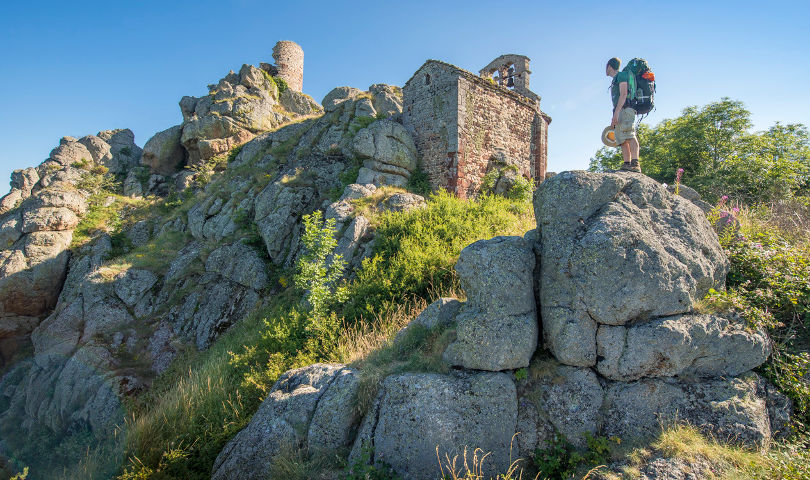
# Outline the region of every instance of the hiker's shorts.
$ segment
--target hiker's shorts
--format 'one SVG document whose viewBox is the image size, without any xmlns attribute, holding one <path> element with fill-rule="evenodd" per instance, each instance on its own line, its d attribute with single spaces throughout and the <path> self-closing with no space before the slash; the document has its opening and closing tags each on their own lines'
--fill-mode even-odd
<svg viewBox="0 0 810 480">
<path fill-rule="evenodd" d="M 630 107 L 624 108 L 620 111 L 618 123 L 615 129 L 615 134 L 617 145 L 621 145 L 627 140 L 632 139 L 636 139 L 635 123 L 636 111 Z"/>
</svg>

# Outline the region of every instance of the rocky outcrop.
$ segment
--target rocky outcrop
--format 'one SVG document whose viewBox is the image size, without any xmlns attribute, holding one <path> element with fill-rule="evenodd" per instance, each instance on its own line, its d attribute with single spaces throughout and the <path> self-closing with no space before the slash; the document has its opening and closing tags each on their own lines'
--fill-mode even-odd
<svg viewBox="0 0 810 480">
<path fill-rule="evenodd" d="M 212 473 L 211 479 L 248 480 L 268 478 L 269 460 L 285 448 L 306 448 L 312 452 L 348 447 L 359 420 L 354 413 L 351 403 L 359 385 L 359 376 L 357 372 L 342 365 L 330 364 L 315 364 L 310 366 L 287 372 L 276 382 L 267 398 L 246 427 L 228 442 L 216 459 Z"/>
<path fill-rule="evenodd" d="M 321 107 L 306 95 L 289 89 L 280 97 L 278 88 L 273 78 L 252 65 L 243 65 L 238 74 L 231 72 L 216 84 L 209 87 L 209 95 L 201 98 L 185 97 L 179 102 L 184 119 L 180 141 L 187 153 L 189 164 L 196 165 L 204 162 L 250 140 L 259 133 L 274 129 L 298 115 L 306 115 L 319 112 Z"/>
<path fill-rule="evenodd" d="M 405 186 L 412 172 L 417 168 L 417 151 L 412 138 L 402 125 L 389 120 L 378 120 L 358 132 L 354 139 L 353 148 L 358 158 L 363 159 L 363 166 L 360 170 L 357 181 L 362 184 L 370 183 L 380 186 L 384 185 Z"/>
<path fill-rule="evenodd" d="M 596 335 L 599 325 L 640 324 L 652 318 L 687 313 L 695 301 L 704 297 L 710 288 L 723 284 L 728 264 L 714 232 L 700 209 L 681 197 L 670 194 L 656 182 L 643 175 L 599 174 L 580 172 L 564 172 L 543 183 L 536 193 L 535 212 L 541 237 L 539 292 L 545 341 L 554 355 L 564 363 L 579 366 L 594 366 L 597 361 Z"/>
<path fill-rule="evenodd" d="M 402 373 L 383 379 L 374 404 L 365 415 L 350 455 L 350 465 L 370 453 L 371 462 L 388 464 L 405 479 L 434 478 L 439 472 L 436 448 L 442 461 L 478 448 L 488 454 L 485 475 L 501 472 L 518 456 L 526 457 L 549 446 L 558 434 L 578 448 L 586 448 L 589 436 L 614 436 L 628 442 L 654 439 L 663 426 L 685 421 L 707 433 L 758 448 L 767 448 L 775 432 L 786 429 L 790 401 L 750 370 L 764 362 L 771 350 L 765 333 L 747 328 L 735 320 L 692 312 L 692 304 L 710 288 L 724 284 L 727 262 L 709 224 L 696 205 L 643 176 L 566 172 L 547 180 L 536 195 L 535 208 L 539 228 L 521 237 L 498 237 L 473 243 L 463 250 L 455 267 L 468 300 L 440 299 L 429 306 L 393 339 L 402 348 L 409 328 L 440 329 L 454 338 L 442 357 L 454 369 L 449 373 Z M 374 195 L 374 188 L 356 185 L 345 188 L 343 199 L 330 205 L 326 215 L 349 227 L 357 221 L 350 198 Z M 538 344 L 538 300 L 548 352 Z"/>
</svg>

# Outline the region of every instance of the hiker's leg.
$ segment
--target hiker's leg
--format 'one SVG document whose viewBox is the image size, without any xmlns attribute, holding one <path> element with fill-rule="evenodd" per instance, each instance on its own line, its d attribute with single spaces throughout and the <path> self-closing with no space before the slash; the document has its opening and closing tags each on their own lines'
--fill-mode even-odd
<svg viewBox="0 0 810 480">
<path fill-rule="evenodd" d="M 624 145 L 628 145 L 628 149 L 632 159 L 639 159 L 639 153 L 640 147 L 638 141 L 636 137 L 632 137 L 626 141 Z"/>
<path fill-rule="evenodd" d="M 630 140 L 621 143 L 622 155 L 624 163 L 629 164 L 632 158 L 638 158 L 636 157 L 631 157 L 631 144 Z M 638 150 L 638 145 L 636 141 L 636 153 Z"/>
</svg>

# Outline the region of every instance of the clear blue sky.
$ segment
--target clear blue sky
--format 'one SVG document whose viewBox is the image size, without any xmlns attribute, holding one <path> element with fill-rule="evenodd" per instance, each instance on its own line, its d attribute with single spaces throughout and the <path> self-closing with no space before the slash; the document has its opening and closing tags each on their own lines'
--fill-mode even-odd
<svg viewBox="0 0 810 480">
<path fill-rule="evenodd" d="M 654 69 L 658 82 L 657 109 L 647 120 L 651 124 L 676 116 L 685 106 L 706 104 L 726 96 L 745 102 L 759 131 L 778 121 L 810 124 L 810 2 L 804 1 L 566 1 L 356 1 L 160 1 L 119 2 L 5 2 L 0 20 L 0 86 L 3 108 L 0 121 L 0 182 L 8 180 L 11 170 L 39 164 L 64 135 L 81 136 L 112 128 L 132 128 L 140 146 L 156 132 L 182 122 L 178 101 L 184 95 L 205 95 L 207 86 L 244 63 L 272 62 L 272 46 L 280 39 L 297 41 L 305 51 L 304 90 L 318 101 L 335 86 L 348 85 L 365 89 L 372 83 L 404 84 L 427 58 L 440 59 L 475 72 L 502 53 L 519 53 L 532 58 L 531 88 L 542 97 L 541 108 L 553 118 L 549 133 L 549 171 L 587 168 L 589 159 L 600 146 L 599 135 L 611 116 L 604 66 L 609 57 L 645 57 Z M 9 189 L 1 183 L 0 195 Z"/>
</svg>

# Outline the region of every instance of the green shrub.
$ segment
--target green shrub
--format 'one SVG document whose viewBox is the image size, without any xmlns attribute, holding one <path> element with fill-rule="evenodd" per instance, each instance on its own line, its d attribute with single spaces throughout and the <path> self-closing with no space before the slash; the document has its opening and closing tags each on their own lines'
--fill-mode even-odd
<svg viewBox="0 0 810 480">
<path fill-rule="evenodd" d="M 753 328 L 766 328 L 773 341 L 774 351 L 768 362 L 758 369 L 793 401 L 798 420 L 806 425 L 810 420 L 810 382 L 806 379 L 810 371 L 810 357 L 805 346 L 810 340 L 810 243 L 795 232 L 786 232 L 771 223 L 771 213 L 767 209 L 727 208 L 723 199 L 719 208 L 710 213 L 710 221 L 721 217 L 730 221 L 714 221 L 723 248 L 731 263 L 725 292 L 711 291 L 701 306 L 711 311 L 736 313 L 746 319 Z"/>
<path fill-rule="evenodd" d="M 522 176 L 518 176 L 515 180 L 513 184 L 506 193 L 506 197 L 512 200 L 528 202 L 532 200 L 534 189 L 534 185 L 532 181 Z"/>
<path fill-rule="evenodd" d="M 335 236 L 335 219 L 331 218 L 323 223 L 321 211 L 316 211 L 312 214 L 303 216 L 304 231 L 301 237 L 302 251 L 296 263 L 295 286 L 305 292 L 304 297 L 308 304 L 315 321 L 322 321 L 328 314 L 330 307 L 345 300 L 347 293 L 344 285 L 338 285 L 347 264 L 342 256 L 334 253 L 337 243 Z M 332 330 L 328 325 L 322 328 Z"/>
<path fill-rule="evenodd" d="M 412 172 L 407 184 L 407 190 L 413 193 L 426 197 L 430 194 L 432 190 L 430 184 L 429 177 L 422 169 L 418 167 Z"/>
</svg>

